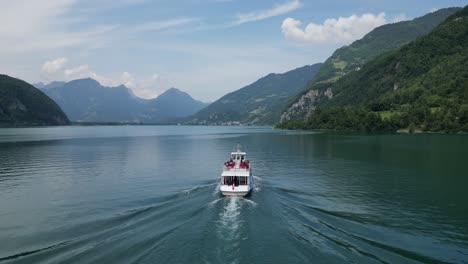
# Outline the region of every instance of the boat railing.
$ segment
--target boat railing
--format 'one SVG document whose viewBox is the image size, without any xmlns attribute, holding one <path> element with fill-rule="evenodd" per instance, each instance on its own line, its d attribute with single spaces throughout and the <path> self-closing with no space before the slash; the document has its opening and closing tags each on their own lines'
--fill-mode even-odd
<svg viewBox="0 0 468 264">
<path fill-rule="evenodd" d="M 248 171 L 249 169 L 248 167 L 240 168 L 233 168 L 225 166 L 223 166 L 223 171 Z"/>
</svg>

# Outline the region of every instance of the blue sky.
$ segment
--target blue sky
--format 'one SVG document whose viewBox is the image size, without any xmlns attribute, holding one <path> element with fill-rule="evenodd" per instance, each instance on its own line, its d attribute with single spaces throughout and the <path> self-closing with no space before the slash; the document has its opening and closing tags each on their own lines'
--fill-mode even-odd
<svg viewBox="0 0 468 264">
<path fill-rule="evenodd" d="M 192 0 L 170 1 L 128 0 L 51 0 L 45 1 L 23 0 L 13 1 L 1 0 L 0 19 L 0 72 L 23 79 L 31 83 L 91 77 L 108 86 L 127 85 L 139 96 L 147 98 L 154 97 L 170 87 L 177 87 L 204 101 L 213 101 L 227 93 L 238 89 L 271 72 L 283 72 L 305 65 L 324 61 L 337 48 L 352 42 L 379 25 L 414 18 L 443 7 L 468 5 L 468 0 L 308 0 L 268 0 L 263 1 L 231 0 Z"/>
</svg>

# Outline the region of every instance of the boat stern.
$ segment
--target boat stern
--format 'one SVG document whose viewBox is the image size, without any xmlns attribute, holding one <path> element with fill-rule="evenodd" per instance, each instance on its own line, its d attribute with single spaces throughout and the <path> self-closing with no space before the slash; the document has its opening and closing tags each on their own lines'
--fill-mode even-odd
<svg viewBox="0 0 468 264">
<path fill-rule="evenodd" d="M 220 188 L 220 190 L 224 196 L 235 196 L 242 197 L 247 195 L 250 191 L 251 187 L 246 185 L 244 186 L 237 186 L 233 187 L 232 185 L 221 185 Z"/>
</svg>

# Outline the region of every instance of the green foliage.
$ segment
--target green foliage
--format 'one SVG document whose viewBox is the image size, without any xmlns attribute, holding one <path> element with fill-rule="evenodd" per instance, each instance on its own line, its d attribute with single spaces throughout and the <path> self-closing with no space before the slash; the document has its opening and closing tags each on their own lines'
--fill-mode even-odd
<svg viewBox="0 0 468 264">
<path fill-rule="evenodd" d="M 317 129 L 369 132 L 395 132 L 401 129 L 408 129 L 408 132 L 412 133 L 418 130 L 429 132 L 448 132 L 452 133 L 463 132 L 468 132 L 468 104 L 460 105 L 445 105 L 433 112 L 425 105 L 416 104 L 405 108 L 402 112 L 386 112 L 385 116 L 378 112 L 374 112 L 364 105 L 353 107 L 340 107 L 321 109 L 316 109 L 313 115 L 308 120 L 300 119 L 294 119 L 281 123 L 276 127 L 284 129 L 300 129 L 304 130 Z"/>
<path fill-rule="evenodd" d="M 401 129 L 417 130 L 440 132 L 467 132 L 468 92 L 468 6 L 463 10 L 451 16 L 429 34 L 421 37 L 398 50 L 385 53 L 367 63 L 358 71 L 350 73 L 333 84 L 333 98 L 318 100 L 316 107 L 321 110 L 316 110 L 310 119 L 301 121 L 294 120 L 280 126 L 286 128 L 317 128 L 376 131 L 394 131 Z"/>
<path fill-rule="evenodd" d="M 6 75 L 0 75 L 0 126 L 23 125 L 27 126 L 32 125 L 61 125 L 68 124 L 69 120 L 57 104 L 40 90 L 21 80 L 10 77 Z"/>
<path fill-rule="evenodd" d="M 414 40 L 418 37 L 427 34 L 442 22 L 448 17 L 459 10 L 461 8 L 445 8 L 410 21 L 404 21 L 396 23 L 384 25 L 373 30 L 361 39 L 356 41 L 350 45 L 341 48 L 335 51 L 333 55 L 325 62 L 317 74 L 308 84 L 307 90 L 315 89 L 314 85 L 323 82 L 333 82 L 345 75 L 358 69 L 365 63 L 386 52 L 397 49 Z"/>
<path fill-rule="evenodd" d="M 209 124 L 235 121 L 243 123 L 262 124 L 273 124 L 278 121 L 281 113 L 291 98 L 295 96 L 306 83 L 320 69 L 321 63 L 309 66 L 305 66 L 282 74 L 270 74 L 247 86 L 224 96 L 196 114 L 193 118 L 192 123 L 205 123 Z"/>
<path fill-rule="evenodd" d="M 307 120 L 291 120 L 280 124 L 277 128 L 290 129 L 320 129 L 335 130 L 350 131 L 373 132 L 396 131 L 397 127 L 393 119 L 389 119 L 381 118 L 378 113 L 372 112 L 361 106 L 362 107 L 345 108 L 317 109 L 311 117 Z"/>
</svg>

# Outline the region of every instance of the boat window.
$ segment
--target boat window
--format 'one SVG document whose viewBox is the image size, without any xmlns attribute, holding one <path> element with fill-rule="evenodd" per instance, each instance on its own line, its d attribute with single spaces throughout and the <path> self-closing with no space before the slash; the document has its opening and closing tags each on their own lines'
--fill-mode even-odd
<svg viewBox="0 0 468 264">
<path fill-rule="evenodd" d="M 248 185 L 248 177 L 244 176 L 226 176 L 222 177 L 222 185 L 230 185 L 234 184 L 235 186 L 244 185 Z"/>
<path fill-rule="evenodd" d="M 248 184 L 247 179 L 248 178 L 243 176 L 242 177 L 238 177 L 239 179 L 239 183 L 237 184 L 242 185 L 246 185 Z"/>
</svg>

